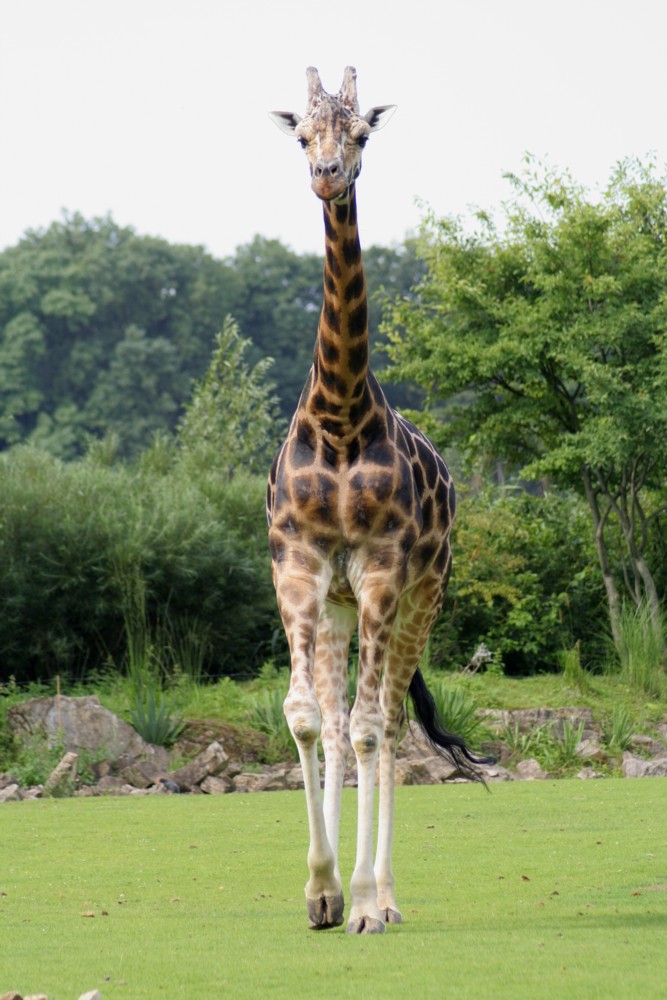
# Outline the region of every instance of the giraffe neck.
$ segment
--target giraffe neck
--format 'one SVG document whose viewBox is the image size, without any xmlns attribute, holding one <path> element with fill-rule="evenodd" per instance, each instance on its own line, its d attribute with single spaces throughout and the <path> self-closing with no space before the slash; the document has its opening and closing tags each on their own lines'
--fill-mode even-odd
<svg viewBox="0 0 667 1000">
<path fill-rule="evenodd" d="M 359 425 L 371 403 L 367 379 L 369 354 L 366 286 L 357 225 L 356 194 L 352 184 L 347 202 L 337 204 L 332 202 L 323 202 L 325 237 L 324 301 L 319 323 L 315 352 L 312 381 L 306 407 L 329 433 L 341 437 L 349 435 Z"/>
</svg>

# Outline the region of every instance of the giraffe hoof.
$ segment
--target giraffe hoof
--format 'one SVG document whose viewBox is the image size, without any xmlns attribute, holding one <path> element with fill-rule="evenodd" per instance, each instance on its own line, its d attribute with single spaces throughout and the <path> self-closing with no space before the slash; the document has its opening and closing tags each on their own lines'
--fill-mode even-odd
<svg viewBox="0 0 667 1000">
<path fill-rule="evenodd" d="M 313 899 L 307 899 L 307 906 L 309 925 L 310 929 L 317 930 L 325 929 L 342 925 L 344 917 L 344 902 L 343 893 L 333 896 L 324 895 Z"/>
<path fill-rule="evenodd" d="M 361 917 L 350 921 L 347 926 L 347 933 L 352 934 L 375 934 L 384 933 L 385 929 L 385 925 L 382 920 L 366 916 Z"/>
<path fill-rule="evenodd" d="M 401 913 L 397 910 L 388 907 L 385 911 L 385 917 L 386 923 L 391 924 L 402 924 L 402 917 Z"/>
</svg>

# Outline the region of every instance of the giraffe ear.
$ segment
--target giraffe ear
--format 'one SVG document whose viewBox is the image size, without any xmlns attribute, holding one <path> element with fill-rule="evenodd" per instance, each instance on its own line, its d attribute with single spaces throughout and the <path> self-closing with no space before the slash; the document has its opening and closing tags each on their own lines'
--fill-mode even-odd
<svg viewBox="0 0 667 1000">
<path fill-rule="evenodd" d="M 302 118 L 297 114 L 290 112 L 269 112 L 269 116 L 274 123 L 284 132 L 290 136 L 294 135 L 295 130 Z"/>
<path fill-rule="evenodd" d="M 371 108 L 364 117 L 369 125 L 372 133 L 385 126 L 394 113 L 397 107 L 396 105 L 387 105 L 385 106 L 378 106 Z"/>
</svg>

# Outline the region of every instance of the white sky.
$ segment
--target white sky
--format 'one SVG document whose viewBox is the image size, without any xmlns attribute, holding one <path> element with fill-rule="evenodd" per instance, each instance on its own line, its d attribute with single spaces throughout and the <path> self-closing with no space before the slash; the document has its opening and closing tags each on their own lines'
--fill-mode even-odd
<svg viewBox="0 0 667 1000">
<path fill-rule="evenodd" d="M 305 67 L 317 65 L 326 90 L 337 92 L 345 64 L 357 65 L 361 112 L 376 104 L 397 103 L 398 113 L 368 144 L 358 189 L 362 243 L 398 242 L 420 222 L 417 196 L 441 214 L 464 212 L 471 202 L 490 209 L 510 193 L 501 173 L 519 168 L 525 150 L 546 158 L 588 185 L 604 184 L 617 160 L 652 153 L 660 166 L 666 161 L 667 5 L 661 0 L 359 0 L 88 0 L 0 0 L 0 248 L 16 243 L 25 229 L 48 226 L 64 208 L 91 216 L 111 213 L 118 223 L 177 242 L 202 244 L 217 256 L 226 256 L 256 233 L 278 238 L 298 251 L 322 249 L 321 216 L 302 151 L 269 121 L 268 109 L 305 111 Z"/>
</svg>

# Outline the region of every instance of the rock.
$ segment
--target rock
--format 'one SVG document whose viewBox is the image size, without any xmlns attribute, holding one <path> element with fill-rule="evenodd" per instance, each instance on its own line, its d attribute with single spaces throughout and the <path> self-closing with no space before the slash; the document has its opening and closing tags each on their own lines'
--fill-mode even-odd
<svg viewBox="0 0 667 1000">
<path fill-rule="evenodd" d="M 21 790 L 22 798 L 27 801 L 43 798 L 44 790 L 43 786 L 39 785 L 37 786 L 29 787 Z"/>
<path fill-rule="evenodd" d="M 20 993 L 13 991 L 9 991 L 4 993 L 0 996 L 0 1000 L 22 1000 L 22 997 Z"/>
<path fill-rule="evenodd" d="M 0 803 L 22 801 L 23 797 L 18 784 L 14 783 L 6 786 L 4 789 L 0 790 Z"/>
<path fill-rule="evenodd" d="M 126 795 L 132 792 L 132 786 L 128 784 L 120 777 L 109 775 L 99 781 L 97 788 L 101 794 L 107 794 Z"/>
<path fill-rule="evenodd" d="M 232 779 L 233 791 L 241 793 L 253 792 L 257 790 L 257 786 L 262 777 L 261 774 L 243 772 L 237 775 Z"/>
<path fill-rule="evenodd" d="M 667 753 L 661 753 L 648 762 L 648 769 L 647 776 L 654 777 L 662 777 L 667 776 Z"/>
<path fill-rule="evenodd" d="M 102 750 L 112 759 L 127 751 L 136 757 L 151 757 L 150 745 L 146 743 L 131 726 L 100 705 L 97 696 L 76 698 L 63 697 L 36 698 L 14 706 L 8 712 L 9 726 L 17 737 L 44 735 L 50 746 L 62 745 L 67 751 L 87 750 L 97 752 Z"/>
<path fill-rule="evenodd" d="M 286 782 L 286 787 L 290 790 L 300 790 L 304 788 L 303 772 L 300 765 L 296 765 L 288 770 L 285 776 Z"/>
<path fill-rule="evenodd" d="M 138 789 L 147 789 L 154 785 L 163 777 L 165 769 L 158 766 L 155 762 L 148 760 L 136 760 L 127 766 L 119 770 L 119 775 L 124 781 Z"/>
<path fill-rule="evenodd" d="M 79 1000 L 102 1000 L 102 996 L 100 992 L 96 989 L 89 991 L 79 997 Z"/>
<path fill-rule="evenodd" d="M 402 740 L 399 745 L 397 752 L 398 757 L 420 758 L 425 758 L 433 756 L 433 748 L 427 741 L 420 726 L 416 722 L 411 722 Z"/>
<path fill-rule="evenodd" d="M 47 995 L 43 994 L 33 994 L 27 995 L 22 1000 L 48 1000 Z"/>
<path fill-rule="evenodd" d="M 515 775 L 506 768 L 499 765 L 494 765 L 481 768 L 481 772 L 486 781 L 493 782 L 511 781 L 515 780 Z"/>
<path fill-rule="evenodd" d="M 44 787 L 44 794 L 56 796 L 65 794 L 68 789 L 71 789 L 76 779 L 78 762 L 78 754 L 71 751 L 65 754 L 46 780 Z"/>
<path fill-rule="evenodd" d="M 414 782 L 411 762 L 405 758 L 400 758 L 396 760 L 395 769 L 395 785 L 399 786 L 406 785 L 414 785 Z"/>
<path fill-rule="evenodd" d="M 655 740 L 650 736 L 642 734 L 634 734 L 631 738 L 631 748 L 638 749 L 653 756 L 658 755 L 664 752 L 665 748 L 663 744 Z"/>
<path fill-rule="evenodd" d="M 17 780 L 13 775 L 6 773 L 2 773 L 0 776 L 0 791 L 10 785 L 15 784 L 19 784 Z M 2 1000 L 1 996 L 0 1000 Z"/>
<path fill-rule="evenodd" d="M 646 759 L 638 756 L 626 751 L 623 756 L 622 767 L 623 776 L 631 778 L 636 777 L 640 778 L 647 777 L 663 777 L 667 776 L 667 752 L 664 752 L 651 759 Z"/>
<path fill-rule="evenodd" d="M 518 763 L 516 769 L 517 776 L 522 780 L 544 780 L 550 778 L 547 772 L 543 771 L 537 760 L 530 758 Z"/>
<path fill-rule="evenodd" d="M 604 773 L 596 772 L 596 771 L 589 767 L 585 767 L 580 770 L 576 776 L 579 780 L 600 779 L 605 777 Z"/>
<path fill-rule="evenodd" d="M 261 775 L 259 776 L 262 780 L 257 784 L 256 791 L 279 791 L 287 789 L 286 774 L 286 769 L 282 766 L 274 769 L 272 773 Z"/>
<path fill-rule="evenodd" d="M 224 777 L 217 777 L 209 775 L 201 782 L 200 787 L 202 791 L 207 794 L 225 794 L 233 790 L 233 785 L 231 780 Z"/>
<path fill-rule="evenodd" d="M 637 756 L 626 750 L 623 755 L 622 766 L 622 771 L 623 777 L 630 778 L 644 777 L 647 776 L 649 762 L 645 759 Z"/>
<path fill-rule="evenodd" d="M 182 790 L 189 790 L 198 785 L 209 775 L 218 776 L 227 764 L 228 757 L 220 743 L 216 741 L 189 763 L 170 773 L 169 778 L 179 785 Z"/>
<path fill-rule="evenodd" d="M 608 761 L 609 757 L 608 753 L 594 740 L 590 739 L 584 739 L 578 745 L 576 749 L 576 754 L 584 760 L 600 762 L 604 762 Z"/>
<path fill-rule="evenodd" d="M 437 784 L 452 780 L 460 776 L 458 769 L 455 765 L 445 759 L 438 756 L 432 756 L 412 762 L 411 768 L 413 780 L 413 784 L 421 785 L 430 784 Z"/>
</svg>

